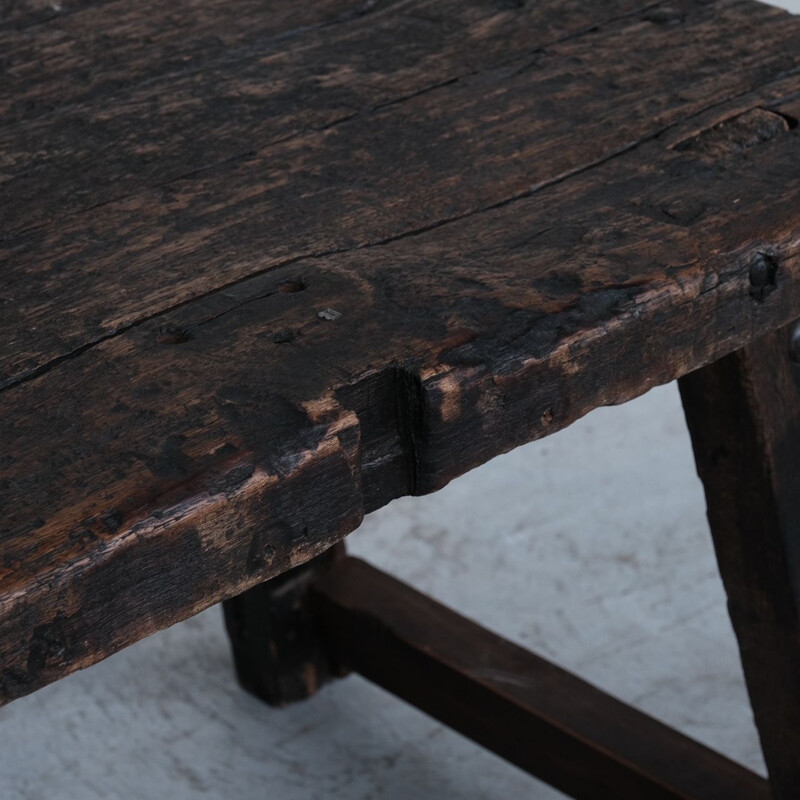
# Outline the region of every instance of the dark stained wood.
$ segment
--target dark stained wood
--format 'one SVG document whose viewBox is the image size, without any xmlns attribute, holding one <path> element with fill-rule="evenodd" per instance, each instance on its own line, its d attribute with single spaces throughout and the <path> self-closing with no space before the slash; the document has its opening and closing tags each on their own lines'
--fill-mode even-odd
<svg viewBox="0 0 800 800">
<path fill-rule="evenodd" d="M 311 586 L 338 560 L 344 557 L 344 545 L 339 544 L 313 559 L 223 603 L 225 622 L 233 652 L 237 676 L 242 687 L 270 705 L 279 706 L 304 699 L 316 692 L 332 676 L 342 674 L 341 670 L 332 660 L 323 642 L 321 629 L 307 599 Z"/>
<path fill-rule="evenodd" d="M 170 82 L 179 98 L 199 101 L 212 115 L 212 89 L 218 99 L 235 104 L 227 109 L 241 115 L 258 96 L 263 100 L 289 100 L 284 71 L 292 64 L 307 63 L 301 90 L 307 101 L 319 96 L 317 82 L 328 84 L 342 62 L 360 66 L 361 75 L 376 82 L 372 89 L 353 85 L 349 92 L 372 92 L 389 77 L 385 70 L 406 72 L 406 79 L 420 78 L 419 59 L 433 72 L 445 64 L 463 69 L 487 57 L 501 59 L 499 32 L 507 37 L 509 58 L 593 25 L 653 6 L 645 0 L 602 0 L 592 16 L 580 0 L 545 5 L 478 0 L 460 4 L 447 0 L 320 0 L 314 3 L 293 3 L 286 0 L 272 0 L 268 6 L 255 0 L 238 0 L 234 10 L 223 0 L 180 0 L 167 6 L 157 0 L 144 0 L 135 6 L 122 2 L 91 2 L 81 9 L 75 8 L 81 0 L 74 0 L 72 10 L 63 2 L 56 23 L 21 32 L 18 25 L 4 33 L 0 23 L 0 42 L 8 75 L 0 90 L 0 111 L 14 113 L 5 126 L 65 111 L 72 120 L 77 110 L 97 111 L 99 103 L 116 105 L 112 115 L 130 113 L 132 103 L 164 93 L 164 84 Z M 392 54 L 380 53 L 375 44 L 386 43 L 385 17 L 389 17 L 397 33 Z M 467 55 L 464 46 L 485 40 L 492 53 Z M 328 63 L 315 63 L 320 44 L 326 46 Z M 335 109 L 330 99 L 342 99 L 341 92 L 328 99 L 329 113 Z M 204 81 L 190 80 L 202 69 Z M 259 88 L 254 81 L 257 76 L 267 80 Z M 307 67 L 322 67 L 316 74 Z M 449 38 L 449 46 L 436 48 Z M 154 111 L 144 104 L 145 115 Z"/>
<path fill-rule="evenodd" d="M 370 246 L 522 197 L 538 186 L 653 137 L 681 119 L 774 80 L 800 64 L 800 26 L 778 10 L 751 4 L 727 3 L 688 5 L 682 25 L 659 24 L 632 16 L 585 34 L 486 69 L 431 65 L 420 55 L 412 68 L 394 62 L 385 39 L 399 36 L 388 12 L 381 35 L 361 20 L 362 48 L 324 40 L 311 51 L 286 46 L 286 71 L 254 78 L 258 90 L 250 111 L 202 99 L 223 94 L 209 68 L 192 75 L 190 97 L 180 103 L 177 85 L 145 85 L 146 96 L 132 103 L 97 100 L 97 121 L 82 107 L 72 123 L 59 113 L 0 132 L 6 179 L 0 186 L 0 264 L 6 263 L 5 324 L 0 331 L 0 385 L 6 385 L 57 359 L 222 286 L 305 257 Z M 453 49 L 507 56 L 509 12 L 480 28 L 482 38 L 452 35 Z M 550 43 L 531 36 L 561 3 L 528 5 L 539 10 L 522 28 L 526 46 Z M 364 69 L 378 57 L 397 88 L 353 99 L 384 79 Z M 331 50 L 349 62 L 337 68 L 338 80 L 315 78 L 313 95 L 298 89 L 303 76 L 329 75 Z M 426 24 L 436 35 L 408 34 L 440 59 L 447 57 L 439 26 Z M 236 97 L 250 97 L 239 68 L 228 66 L 217 70 Z M 797 83 L 791 80 L 762 90 L 759 100 L 792 93 Z M 587 27 L 586 3 L 582 20 L 569 18 L 552 36 Z M 344 35 L 347 25 L 322 28 L 316 35 Z M 302 118 L 321 109 L 325 119 Z M 407 98 L 380 108 L 369 105 Z M 348 92 L 343 110 L 338 96 Z"/>
<path fill-rule="evenodd" d="M 776 798 L 792 800 L 800 796 L 800 591 L 797 580 L 800 575 L 800 353 L 798 327 L 790 326 L 766 336 L 736 353 L 681 379 L 681 392 L 694 445 L 698 470 L 706 489 L 709 520 L 734 628 L 739 642 L 744 671 Z"/>
<path fill-rule="evenodd" d="M 365 14 L 310 25 L 264 49 L 231 21 L 231 37 L 242 36 L 244 66 L 275 58 L 279 103 L 265 74 L 253 73 L 267 117 L 211 110 L 220 82 L 237 80 L 236 44 L 208 58 L 187 83 L 199 93 L 198 116 L 186 115 L 199 147 L 169 127 L 172 73 L 46 112 L 34 103 L 18 125 L 0 125 L 1 153 L 14 142 L 14 163 L 3 165 L 0 312 L 0 665 L 0 699 L 10 700 L 314 557 L 357 527 L 365 513 L 400 495 L 430 492 L 500 452 L 555 431 L 599 405 L 623 401 L 716 359 L 800 315 L 800 144 L 790 111 L 800 89 L 800 21 L 746 0 L 673 4 L 670 11 L 588 2 L 527 4 L 521 12 L 465 2 L 451 30 L 444 2 L 398 3 Z M 390 54 L 382 36 L 408 18 L 424 19 L 432 34 Z M 301 115 L 342 111 L 345 90 L 352 91 L 352 119 L 333 125 Z M 186 48 L 199 47 L 208 15 L 186 15 Z M 495 62 L 516 24 L 536 53 L 517 50 Z M 107 130 L 108 148 L 81 147 L 103 121 L 95 113 L 121 123 Z M 53 20 L 20 31 L 47 43 Z M 289 91 L 305 74 L 314 92 Z M 71 15 L 111 13 L 112 2 Z M 89 103 L 86 114 L 65 122 L 80 103 Z M 125 64 L 145 57 L 132 44 Z M 147 92 L 129 108 L 127 91 Z M 140 172 L 142 152 L 155 165 Z"/>
<path fill-rule="evenodd" d="M 765 780 L 548 662 L 482 628 L 358 559 L 347 558 L 321 577 L 312 590 L 326 635 L 336 656 L 354 670 L 522 768 L 576 798 L 629 800 L 702 800 L 765 800 L 770 794 Z"/>
<path fill-rule="evenodd" d="M 493 0 L 404 2 L 393 15 L 390 1 L 371 5 L 367 14 L 354 13 L 363 5 L 349 1 L 350 11 L 326 23 L 286 31 L 297 16 L 296 4 L 281 2 L 275 12 L 265 15 L 261 4 L 239 0 L 234 20 L 229 5 L 218 1 L 181 15 L 163 3 L 153 19 L 137 8 L 129 13 L 133 20 L 117 18 L 115 7 L 100 9 L 93 27 L 82 13 L 73 48 L 63 54 L 64 43 L 49 48 L 36 31 L 27 52 L 10 54 L 5 103 L 0 90 L 0 112 L 10 123 L 0 127 L 6 185 L 2 191 L 15 199 L 12 207 L 0 205 L 0 230 L 6 235 L 125 196 L 143 185 L 159 186 L 231 161 L 276 160 L 269 148 L 301 136 L 299 141 L 278 149 L 297 153 L 305 140 L 318 141 L 329 128 L 494 68 L 512 72 L 540 56 L 543 47 L 568 42 L 596 23 L 621 18 L 621 25 L 644 0 L 607 0 L 590 14 L 584 2 L 551 3 L 498 9 Z M 721 47 L 711 30 L 699 28 L 711 55 Z M 770 10 L 762 15 L 766 26 L 776 30 L 781 15 Z M 724 85 L 738 85 L 755 77 L 749 69 Z M 679 38 L 649 35 L 655 48 Z M 86 25 L 98 31 L 99 42 L 87 41 Z M 109 39 L 111 31 L 130 45 L 128 49 Z M 166 15 L 171 22 L 162 29 L 157 19 Z M 709 12 L 696 12 L 708 24 Z M 321 6 L 316 16 L 327 17 Z"/>
<path fill-rule="evenodd" d="M 242 1 L 237 5 L 236 14 L 224 13 L 224 3 L 213 0 L 182 0 L 169 6 L 144 0 L 135 7 L 121 0 L 1 0 L 0 5 L 0 32 L 7 52 L 17 54 L 24 50 L 32 59 L 46 55 L 42 76 L 50 79 L 56 57 L 63 59 L 62 66 L 84 79 L 90 74 L 112 69 L 120 71 L 113 78 L 136 76 L 130 61 L 132 53 L 170 44 L 169 50 L 154 49 L 150 61 L 162 63 L 188 40 L 194 45 L 194 37 L 200 34 L 208 47 L 220 42 L 213 37 L 229 37 L 233 34 L 290 35 L 317 25 L 335 24 L 390 5 L 393 0 L 319 0 L 305 5 L 271 1 L 268 7 Z M 184 35 L 183 43 L 178 33 L 182 28 Z M 116 50 L 118 54 L 114 59 L 111 50 Z M 16 57 L 12 64 L 20 63 Z"/>
</svg>

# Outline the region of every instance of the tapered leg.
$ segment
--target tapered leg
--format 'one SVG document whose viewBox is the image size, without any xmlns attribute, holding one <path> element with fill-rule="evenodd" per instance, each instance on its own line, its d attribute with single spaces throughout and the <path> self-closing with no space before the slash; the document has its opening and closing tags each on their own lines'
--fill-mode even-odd
<svg viewBox="0 0 800 800">
<path fill-rule="evenodd" d="M 344 544 L 339 544 L 307 563 L 255 587 L 223 604 L 226 625 L 232 647 L 238 680 L 245 689 L 271 705 L 280 706 L 309 697 L 325 682 L 339 672 L 339 667 L 330 660 L 317 620 L 309 607 L 308 594 L 311 585 L 334 563 L 344 555 Z"/>
<path fill-rule="evenodd" d="M 744 349 L 682 379 L 680 387 L 699 474 L 705 486 L 709 520 L 733 625 L 737 635 L 749 693 L 775 798 L 800 798 L 800 363 L 800 333 L 792 326 L 778 331 Z"/>
</svg>

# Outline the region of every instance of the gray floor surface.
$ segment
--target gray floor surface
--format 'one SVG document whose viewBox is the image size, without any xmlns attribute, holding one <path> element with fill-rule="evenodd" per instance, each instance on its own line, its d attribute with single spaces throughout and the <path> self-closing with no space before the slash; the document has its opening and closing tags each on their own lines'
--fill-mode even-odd
<svg viewBox="0 0 800 800">
<path fill-rule="evenodd" d="M 491 461 L 431 497 L 398 500 L 368 518 L 349 540 L 351 550 L 477 620 L 761 773 L 762 761 L 704 515 L 704 504 L 674 384 L 621 407 L 597 410 L 567 430 Z M 219 607 L 136 644 L 98 665 L 0 709 L 0 800 L 385 800 L 484 800 L 524 798 L 547 800 L 562 796 L 357 677 L 336 682 L 307 702 L 282 710 L 269 709 L 236 688 Z M 787 0 L 779 5 L 800 14 L 800 0 Z"/>
</svg>

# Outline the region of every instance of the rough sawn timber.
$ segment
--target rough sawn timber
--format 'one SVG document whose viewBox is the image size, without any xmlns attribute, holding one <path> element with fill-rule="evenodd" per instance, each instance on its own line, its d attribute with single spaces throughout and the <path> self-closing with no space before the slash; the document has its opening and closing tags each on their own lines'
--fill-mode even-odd
<svg viewBox="0 0 800 800">
<path fill-rule="evenodd" d="M 11 700 L 315 556 L 358 526 L 363 514 L 400 495 L 427 493 L 499 453 L 565 426 L 597 406 L 623 401 L 710 362 L 800 315 L 800 153 L 795 106 L 800 92 L 800 23 L 787 14 L 751 2 L 679 3 L 639 10 L 632 5 L 547 2 L 518 10 L 468 2 L 453 33 L 443 3 L 397 3 L 373 11 L 300 26 L 287 38 L 268 34 L 278 82 L 309 76 L 308 99 L 262 100 L 267 113 L 257 119 L 213 108 L 219 84 L 259 61 L 260 40 L 242 27 L 242 53 L 222 49 L 192 73 L 196 108 L 188 118 L 197 142 L 169 128 L 172 67 L 47 108 L 37 87 L 26 118 L 25 78 L 0 129 L 3 162 L 0 438 L 0 698 Z M 436 32 L 406 64 L 402 48 L 365 78 L 360 50 L 337 36 L 381 37 L 382 26 L 413 12 Z M 36 21 L 34 6 L 2 31 L 22 49 L 46 41 L 58 19 Z M 77 37 L 82 14 L 100 15 L 114 31 L 115 1 L 90 7 L 74 2 L 67 21 Z M 519 50 L 501 53 L 513 23 L 544 31 Z M 109 120 L 107 149 L 81 145 Z M 471 19 L 480 22 L 466 44 L 461 34 Z M 253 72 L 255 85 L 269 94 L 269 81 Z M 135 46 L 120 56 L 138 64 Z"/>
</svg>

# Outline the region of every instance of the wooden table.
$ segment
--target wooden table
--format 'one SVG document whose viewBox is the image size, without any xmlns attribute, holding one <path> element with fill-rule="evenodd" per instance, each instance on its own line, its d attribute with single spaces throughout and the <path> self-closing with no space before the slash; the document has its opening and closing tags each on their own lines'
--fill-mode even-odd
<svg viewBox="0 0 800 800">
<path fill-rule="evenodd" d="M 622 402 L 679 377 L 774 798 L 800 798 L 800 330 L 791 326 L 800 308 L 800 20 L 751 0 L 540 0 L 319 0 L 313 3 L 253 0 L 61 0 L 0 3 L 0 570 L 0 699 L 11 701 L 224 599 L 240 680 L 271 703 L 297 700 L 331 676 L 353 668 L 578 798 L 766 798 L 767 782 L 333 548 L 367 513 L 402 495 L 429 493 L 495 455 L 564 427 L 597 406 Z"/>
</svg>

